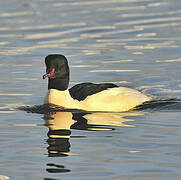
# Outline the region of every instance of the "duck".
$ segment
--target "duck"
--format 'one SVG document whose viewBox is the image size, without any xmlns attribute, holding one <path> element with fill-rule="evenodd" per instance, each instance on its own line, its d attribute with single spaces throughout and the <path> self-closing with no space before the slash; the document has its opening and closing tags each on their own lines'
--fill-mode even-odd
<svg viewBox="0 0 181 180">
<path fill-rule="evenodd" d="M 70 72 L 68 63 L 67 59 L 64 55 L 60 54 L 51 54 L 45 57 L 46 72 L 47 73 L 43 75 L 43 79 L 48 78 L 48 91 L 44 99 L 44 104 L 50 104 L 55 105 L 61 107 L 65 109 L 77 109 L 86 111 L 109 112 L 122 112 L 129 111 L 142 104 L 153 99 L 151 97 L 137 90 L 130 88 L 124 87 L 120 87 L 115 84 L 111 83 L 101 83 L 99 84 L 87 82 L 78 84 L 70 88 L 69 89 Z"/>
</svg>

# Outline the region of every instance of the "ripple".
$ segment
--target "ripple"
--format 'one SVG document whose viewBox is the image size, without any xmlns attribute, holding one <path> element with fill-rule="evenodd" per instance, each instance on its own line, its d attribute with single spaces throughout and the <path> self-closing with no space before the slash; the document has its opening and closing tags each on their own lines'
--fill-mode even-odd
<svg viewBox="0 0 181 180">
<path fill-rule="evenodd" d="M 178 16 L 181 12 L 181 10 L 176 10 L 172 11 L 168 11 L 158 12 L 149 13 L 151 12 L 147 13 L 125 13 L 117 16 L 120 17 L 124 18 L 127 17 L 144 17 L 142 16 L 147 17 L 155 17 L 153 16 L 157 17 L 160 16 L 173 15 L 177 15 L 178 13 Z"/>
<path fill-rule="evenodd" d="M 4 175 L 0 175 L 0 180 L 10 180 L 10 178 L 9 177 Z"/>
<path fill-rule="evenodd" d="M 168 63 L 177 62 L 181 62 L 181 58 L 177 58 L 175 59 L 160 60 L 156 60 L 156 62 L 170 62 Z"/>
<path fill-rule="evenodd" d="M 132 46 L 128 45 L 124 46 L 126 49 L 133 50 L 140 50 L 151 49 L 166 48 L 176 48 L 180 46 L 175 45 L 171 45 L 174 44 L 174 41 L 164 41 L 166 42 L 158 43 L 150 43 L 143 45 L 136 45 Z"/>
<path fill-rule="evenodd" d="M 31 34 L 27 34 L 25 37 L 25 39 L 38 39 L 50 37 L 56 37 L 61 36 L 67 34 L 76 33 L 78 32 L 93 31 L 93 30 L 100 31 L 113 29 L 116 27 L 112 26 L 97 26 L 95 27 L 91 27 L 77 28 L 69 30 L 63 31 L 54 32 L 48 33 L 41 33 Z"/>
<path fill-rule="evenodd" d="M 18 107 L 22 106 L 22 104 L 7 104 L 3 106 L 0 106 L 0 113 L 4 114 L 8 113 L 7 114 L 11 113 L 15 113 L 18 112 Z"/>
<path fill-rule="evenodd" d="M 22 37 L 22 35 L 16 34 L 0 34 L 0 38 L 18 38 Z M 6 43 L 5 44 L 6 46 Z"/>
<path fill-rule="evenodd" d="M 174 110 L 181 111 L 181 100 L 179 99 L 157 99 L 159 100 L 155 100 L 148 102 L 144 103 L 141 105 L 135 108 L 137 110 L 146 110 L 146 109 L 150 110 L 161 111 L 159 110 L 166 111 L 170 110 L 170 111 Z"/>
<path fill-rule="evenodd" d="M 145 19 L 131 21 L 123 22 L 116 23 L 113 25 L 117 26 L 128 25 L 143 24 L 155 23 L 160 22 L 170 21 L 171 22 L 176 21 L 180 21 L 181 19 L 181 17 L 165 17 L 161 18 L 161 17 L 159 18 Z"/>
<path fill-rule="evenodd" d="M 0 66 L 7 66 L 20 67 L 31 67 L 33 65 L 31 64 L 19 64 L 7 63 L 4 63 L 0 64 Z M 20 72 L 25 72 L 23 71 L 19 71 Z M 14 73 L 16 72 L 12 72 L 10 73 Z M 18 72 L 18 71 L 17 71 L 17 72 Z"/>
<path fill-rule="evenodd" d="M 155 33 L 140 33 L 142 34 L 137 34 L 136 37 L 150 37 L 157 36 L 157 34 Z"/>
<path fill-rule="evenodd" d="M 17 111 L 12 110 L 14 111 L 6 110 L 7 111 L 0 110 L 0 114 L 4 114 L 8 113 L 6 114 L 12 113 L 16 113 Z M 5 124 L 5 126 L 6 126 L 6 125 Z"/>
<path fill-rule="evenodd" d="M 10 73 L 14 74 L 25 74 L 27 72 L 23 71 L 15 71 Z"/>
<path fill-rule="evenodd" d="M 122 70 L 119 69 L 115 70 L 90 70 L 89 72 L 93 73 L 96 72 L 138 72 L 141 70 Z"/>
<path fill-rule="evenodd" d="M 134 26 L 134 28 L 140 27 L 138 28 L 141 28 L 142 30 L 149 29 L 161 28 L 170 27 L 174 27 L 175 29 L 176 26 L 180 26 L 181 24 L 181 23 L 177 22 L 178 23 L 174 23 L 170 22 L 172 23 L 168 23 L 156 24 L 150 25 L 146 24 L 148 25 L 144 25 Z"/>
<path fill-rule="evenodd" d="M 133 2 L 137 2 L 137 0 L 111 0 L 109 1 L 98 1 L 82 2 L 76 2 L 60 3 L 55 3 L 52 5 L 56 7 L 69 6 L 88 6 L 93 5 L 106 4 L 119 3 L 123 3 L 127 2 L 125 3 L 130 2 L 128 3 Z M 151 0 L 139 0 L 139 2 L 144 2 L 149 1 Z"/>
<path fill-rule="evenodd" d="M 46 45 L 44 44 L 47 44 L 49 46 L 51 46 L 51 44 L 56 44 L 60 47 L 64 47 L 68 45 L 63 44 L 66 43 L 77 42 L 85 38 L 81 37 L 73 37 L 71 38 L 63 38 L 55 40 L 51 40 L 47 41 L 46 40 L 42 42 L 39 42 L 37 43 L 41 45 L 42 44 Z M 70 48 L 74 48 L 76 47 L 72 47 Z"/>
<path fill-rule="evenodd" d="M 32 96 L 32 94 L 27 94 L 13 93 L 0 93 L 0 96 Z"/>
<path fill-rule="evenodd" d="M 34 11 L 30 12 L 32 11 L 25 11 L 23 12 L 14 12 L 2 13 L 1 12 L 0 17 L 11 17 L 24 16 L 22 17 L 30 15 L 34 15 L 36 13 Z"/>
<path fill-rule="evenodd" d="M 106 7 L 102 8 L 98 8 L 93 10 L 95 12 L 102 12 L 111 11 L 109 12 L 114 11 L 122 11 L 135 10 L 142 9 L 146 9 L 146 7 L 144 6 L 130 6 L 126 7 L 117 7 L 109 8 L 111 7 L 107 8 Z M 85 13 L 84 11 L 81 13 Z M 89 12 L 85 12 L 87 13 Z"/>
<path fill-rule="evenodd" d="M 71 67 L 76 68 L 86 68 L 93 67 L 97 67 L 97 65 L 71 65 Z"/>
<path fill-rule="evenodd" d="M 20 31 L 31 30 L 43 30 L 47 29 L 51 30 L 52 28 L 52 30 L 56 28 L 71 27 L 84 26 L 88 25 L 84 22 L 78 22 L 76 23 L 60 24 L 56 24 L 40 25 L 36 25 L 38 26 L 33 25 L 29 26 L 27 24 L 27 26 L 11 27 L 0 27 L 0 31 L 12 31 L 16 30 Z"/>
<path fill-rule="evenodd" d="M 158 2 L 154 3 L 150 3 L 146 6 L 150 7 L 153 7 L 166 6 L 170 3 L 167 2 Z"/>
<path fill-rule="evenodd" d="M 28 81 L 35 81 L 40 79 L 34 78 L 14 78 L 15 80 Z"/>
<path fill-rule="evenodd" d="M 4 46 L 5 45 L 10 44 L 10 42 L 6 41 L 2 42 L 0 42 L 0 46 Z"/>
<path fill-rule="evenodd" d="M 123 59 L 119 60 L 107 60 L 102 62 L 106 64 L 113 63 L 120 63 L 129 62 L 133 62 L 135 60 L 129 59 Z"/>
<path fill-rule="evenodd" d="M 12 124 L 0 124 L 0 127 L 31 127 L 44 126 L 44 124 L 27 124 L 29 123 L 25 124 L 22 124 L 18 123 L 14 124 L 10 123 Z M 0 112 L 1 114 L 1 110 Z M 9 113 L 9 112 L 8 111 L 8 113 Z"/>
</svg>

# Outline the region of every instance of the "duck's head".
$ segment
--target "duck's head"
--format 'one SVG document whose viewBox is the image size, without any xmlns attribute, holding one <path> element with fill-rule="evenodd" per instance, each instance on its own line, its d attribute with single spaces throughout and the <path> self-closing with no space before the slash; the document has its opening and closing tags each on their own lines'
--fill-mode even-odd
<svg viewBox="0 0 181 180">
<path fill-rule="evenodd" d="M 56 54 L 50 54 L 52 55 L 48 55 L 45 59 L 46 69 L 46 74 L 43 75 L 43 79 L 48 78 L 48 89 L 55 89 L 63 91 L 67 89 L 68 88 L 69 80 L 69 69 L 68 62 L 65 56 L 64 55 Z"/>
</svg>

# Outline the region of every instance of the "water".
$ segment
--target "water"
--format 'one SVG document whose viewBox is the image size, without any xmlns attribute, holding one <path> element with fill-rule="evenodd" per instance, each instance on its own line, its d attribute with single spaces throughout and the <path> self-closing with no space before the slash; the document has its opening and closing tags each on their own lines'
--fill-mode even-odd
<svg viewBox="0 0 181 180">
<path fill-rule="evenodd" d="M 108 179 L 143 180 L 163 180 L 177 180 L 181 178 L 180 168 L 181 146 L 180 142 L 181 132 L 180 119 L 181 105 L 179 99 L 181 99 L 181 73 L 180 69 L 181 58 L 180 54 L 181 38 L 181 0 L 102 0 L 86 1 L 80 0 L 76 1 L 40 0 L 25 1 L 19 0 L 0 1 L 0 135 L 1 144 L 0 149 L 0 179 L 27 180 L 37 179 L 54 180 L 71 179 L 76 180 Z M 43 80 L 41 76 L 45 73 L 44 57 L 52 53 L 58 53 L 63 54 L 68 58 L 71 71 L 71 86 L 81 82 L 112 82 L 121 86 L 130 87 L 164 100 L 140 107 L 136 111 L 121 113 L 96 113 L 88 114 L 84 112 L 51 110 L 41 106 L 45 94 L 47 90 L 47 81 Z"/>
</svg>

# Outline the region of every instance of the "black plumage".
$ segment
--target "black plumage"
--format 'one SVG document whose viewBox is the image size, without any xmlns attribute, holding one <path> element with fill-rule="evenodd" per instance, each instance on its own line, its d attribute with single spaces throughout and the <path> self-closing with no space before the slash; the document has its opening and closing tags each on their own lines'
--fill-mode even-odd
<svg viewBox="0 0 181 180">
<path fill-rule="evenodd" d="M 104 83 L 100 84 L 88 83 L 80 83 L 82 84 L 78 84 L 69 89 L 70 94 L 73 99 L 76 99 L 80 101 L 84 100 L 86 97 L 97 93 L 107 89 L 110 88 L 118 87 L 118 86 L 112 83 Z"/>
</svg>

